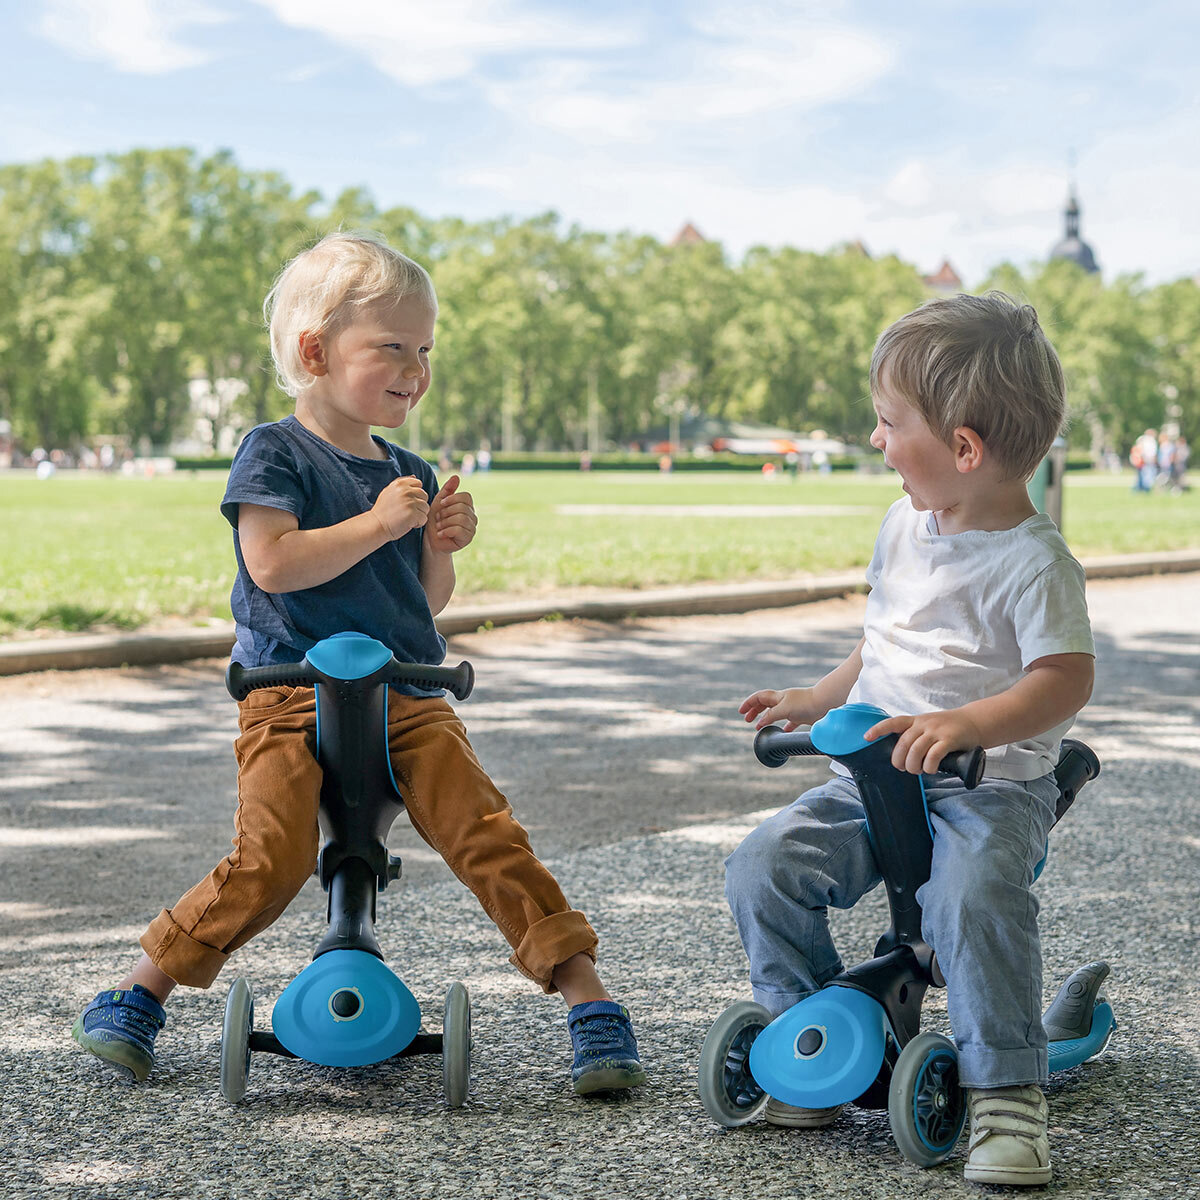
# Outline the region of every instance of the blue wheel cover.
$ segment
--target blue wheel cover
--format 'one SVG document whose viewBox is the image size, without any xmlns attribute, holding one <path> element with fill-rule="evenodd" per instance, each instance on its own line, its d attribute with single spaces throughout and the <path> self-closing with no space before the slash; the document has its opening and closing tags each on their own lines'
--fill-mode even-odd
<svg viewBox="0 0 1200 1200">
<path fill-rule="evenodd" d="M 755 1081 L 771 1096 L 788 1104 L 811 1108 L 823 1108 L 855 1100 L 865 1092 L 876 1079 L 884 1059 L 887 1019 L 883 1007 L 874 999 L 856 988 L 832 985 L 802 1000 L 775 1020 L 754 1041 L 750 1055 L 750 1068 Z M 806 1056 L 797 1048 L 802 1035 L 813 1029 L 819 1031 L 819 1039 L 810 1034 L 807 1041 L 819 1041 L 819 1050 Z"/>
<path fill-rule="evenodd" d="M 274 1034 L 286 1049 L 306 1061 L 329 1066 L 362 1066 L 386 1060 L 407 1047 L 419 1031 L 421 1019 L 420 1008 L 414 996 L 394 972 L 375 956 L 363 950 L 332 950 L 313 960 L 288 986 L 274 1005 L 271 1021 Z M 333 998 L 344 991 L 357 998 L 358 1008 L 352 1017 L 341 1017 L 334 1011 Z"/>
</svg>

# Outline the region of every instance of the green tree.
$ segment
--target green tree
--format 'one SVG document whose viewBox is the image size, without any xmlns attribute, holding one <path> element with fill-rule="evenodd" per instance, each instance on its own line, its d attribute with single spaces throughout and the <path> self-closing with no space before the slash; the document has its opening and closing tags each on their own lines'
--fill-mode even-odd
<svg viewBox="0 0 1200 1200">
<path fill-rule="evenodd" d="M 1177 412 L 1181 432 L 1191 443 L 1200 438 L 1200 286 L 1192 279 L 1183 279 L 1156 288 L 1145 298 L 1144 313 L 1145 329 L 1156 351 L 1156 369 L 1161 391 L 1167 403 L 1167 413 Z"/>
<path fill-rule="evenodd" d="M 191 372 L 211 381 L 238 380 L 246 387 L 243 394 L 211 412 L 213 449 L 224 427 L 253 425 L 282 416 L 290 407 L 290 399 L 276 387 L 262 311 L 265 292 L 282 267 L 313 235 L 311 212 L 321 199 L 314 191 L 295 196 L 285 178 L 273 172 L 250 173 L 241 170 L 226 150 L 195 165 L 191 262 L 196 282 L 189 288 L 185 345 L 190 352 Z"/>
<path fill-rule="evenodd" d="M 80 249 L 89 233 L 81 198 L 96 164 L 94 159 L 78 158 L 61 163 L 45 162 L 26 167 L 0 167 L 0 415 L 11 421 L 17 440 L 50 448 L 73 444 L 86 429 L 89 411 L 100 390 L 94 364 L 101 351 L 97 326 L 111 299 L 105 283 L 89 278 L 81 262 Z"/>
</svg>

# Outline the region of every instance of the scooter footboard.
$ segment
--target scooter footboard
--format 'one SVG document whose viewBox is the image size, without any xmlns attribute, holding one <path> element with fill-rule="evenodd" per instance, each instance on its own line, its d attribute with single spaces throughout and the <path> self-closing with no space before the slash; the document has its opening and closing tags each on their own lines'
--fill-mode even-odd
<svg viewBox="0 0 1200 1200">
<path fill-rule="evenodd" d="M 1042 1018 L 1049 1042 L 1049 1071 L 1065 1070 L 1078 1065 L 1097 1054 L 1104 1047 L 1116 1026 L 1113 1010 L 1107 1000 L 1100 995 L 1100 989 L 1109 972 L 1108 963 L 1097 961 L 1077 969 L 1065 982 Z"/>
</svg>

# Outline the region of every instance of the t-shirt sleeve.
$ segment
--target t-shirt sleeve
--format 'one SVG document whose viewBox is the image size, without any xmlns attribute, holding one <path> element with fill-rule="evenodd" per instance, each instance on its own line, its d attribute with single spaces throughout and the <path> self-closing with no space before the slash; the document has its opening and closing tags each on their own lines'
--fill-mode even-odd
<svg viewBox="0 0 1200 1200">
<path fill-rule="evenodd" d="M 1036 660 L 1049 655 L 1072 653 L 1095 655 L 1095 646 L 1087 610 L 1085 594 L 1085 574 L 1080 564 L 1072 558 L 1057 558 L 1040 572 L 1017 599 L 1014 617 L 1016 638 L 1021 652 L 1022 669 L 1027 669 Z"/>
<path fill-rule="evenodd" d="M 237 528 L 239 504 L 250 503 L 283 510 L 301 518 L 304 492 L 298 466 L 291 448 L 267 426 L 250 431 L 239 447 L 230 469 L 225 493 L 221 503 L 221 512 L 233 527 Z"/>
</svg>

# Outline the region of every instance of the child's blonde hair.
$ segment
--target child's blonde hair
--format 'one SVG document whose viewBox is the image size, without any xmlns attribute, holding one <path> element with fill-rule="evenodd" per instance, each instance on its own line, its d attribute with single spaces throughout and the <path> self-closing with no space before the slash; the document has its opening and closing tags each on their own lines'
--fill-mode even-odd
<svg viewBox="0 0 1200 1200">
<path fill-rule="evenodd" d="M 893 323 L 880 335 L 873 352 L 870 368 L 870 387 L 874 394 L 886 369 L 888 388 L 913 405 L 936 435 L 949 444 L 954 429 L 963 426 L 973 429 L 1004 469 L 1007 478 L 1029 479 L 1063 427 L 1066 407 L 1064 375 L 1060 361 L 1039 323 L 1035 309 L 995 290 L 982 296 L 964 295 L 932 300 Z"/>
<path fill-rule="evenodd" d="M 269 328 L 271 351 L 279 386 L 293 398 L 313 384 L 315 378 L 303 367 L 298 340 L 304 332 L 330 337 L 350 323 L 356 313 L 380 301 L 396 302 L 411 295 L 422 298 L 436 314 L 438 299 L 426 269 L 386 244 L 381 236 L 371 233 L 333 232 L 293 258 L 280 273 L 264 302 L 263 313 Z"/>
</svg>

